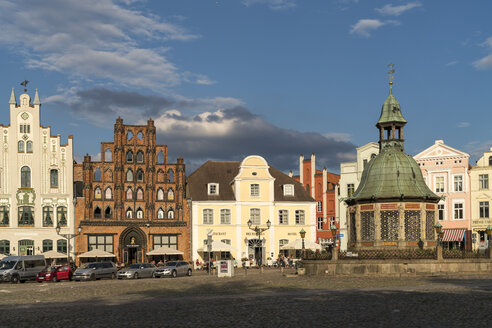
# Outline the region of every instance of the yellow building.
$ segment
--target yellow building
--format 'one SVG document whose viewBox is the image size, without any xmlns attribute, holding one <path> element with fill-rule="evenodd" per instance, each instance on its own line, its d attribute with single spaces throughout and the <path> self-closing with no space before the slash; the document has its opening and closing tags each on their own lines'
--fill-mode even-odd
<svg viewBox="0 0 492 328">
<path fill-rule="evenodd" d="M 474 249 L 482 248 L 483 249 L 487 247 L 487 234 L 485 231 L 487 226 L 492 225 L 492 218 L 490 210 L 490 207 L 492 203 L 492 188 L 489 181 L 492 177 L 492 147 L 489 151 L 484 153 L 484 154 L 477 162 L 476 166 L 472 166 L 470 171 L 471 193 L 471 207 L 472 229 L 472 240 Z"/>
<path fill-rule="evenodd" d="M 192 205 L 192 259 L 202 261 L 208 259 L 207 234 L 212 229 L 212 238 L 215 244 L 226 244 L 230 246 L 230 255 L 239 261 L 243 258 L 249 258 L 264 263 L 269 258 L 277 258 L 281 247 L 300 238 L 299 232 L 303 229 L 306 233 L 305 240 L 315 241 L 316 235 L 316 203 L 299 183 L 280 171 L 272 167 L 260 156 L 253 155 L 247 157 L 241 162 L 208 161 L 195 171 L 188 179 L 188 193 L 191 197 Z M 247 226 L 250 219 L 252 227 L 266 228 L 269 220 L 271 228 L 261 233 L 260 238 Z M 228 256 L 228 253 L 217 254 L 213 256 Z"/>
</svg>

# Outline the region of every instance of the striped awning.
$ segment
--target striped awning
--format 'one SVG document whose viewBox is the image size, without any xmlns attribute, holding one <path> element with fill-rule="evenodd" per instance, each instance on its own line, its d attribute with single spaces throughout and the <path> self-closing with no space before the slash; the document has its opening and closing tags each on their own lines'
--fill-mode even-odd
<svg viewBox="0 0 492 328">
<path fill-rule="evenodd" d="M 444 235 L 442 240 L 443 242 L 462 241 L 464 237 L 465 231 L 465 229 L 444 229 Z"/>
</svg>

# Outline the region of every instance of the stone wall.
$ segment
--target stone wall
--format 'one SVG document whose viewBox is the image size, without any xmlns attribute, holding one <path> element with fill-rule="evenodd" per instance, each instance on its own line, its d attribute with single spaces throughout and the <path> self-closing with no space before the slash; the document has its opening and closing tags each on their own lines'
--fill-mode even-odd
<svg viewBox="0 0 492 328">
<path fill-rule="evenodd" d="M 306 260 L 302 261 L 302 267 L 304 267 L 307 275 L 391 275 L 395 276 L 406 275 L 443 275 L 457 273 L 467 273 L 492 272 L 492 260 L 488 259 L 446 259 L 444 260 L 346 260 L 331 261 L 315 260 Z"/>
</svg>

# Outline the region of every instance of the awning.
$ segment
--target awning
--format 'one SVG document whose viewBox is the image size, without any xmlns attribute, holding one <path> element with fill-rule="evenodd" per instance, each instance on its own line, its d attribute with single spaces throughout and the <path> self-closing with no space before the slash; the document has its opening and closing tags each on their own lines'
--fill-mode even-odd
<svg viewBox="0 0 492 328">
<path fill-rule="evenodd" d="M 147 255 L 181 255 L 185 254 L 181 251 L 164 246 L 157 248 L 147 253 Z"/>
<path fill-rule="evenodd" d="M 108 258 L 115 257 L 115 255 L 111 253 L 102 250 L 96 249 L 95 249 L 88 252 L 78 255 L 79 258 Z"/>
<path fill-rule="evenodd" d="M 212 243 L 211 251 L 214 252 L 231 252 L 236 249 L 234 248 L 230 245 L 220 241 L 216 240 L 215 239 Z M 208 246 L 206 245 L 202 247 L 198 249 L 197 248 L 197 252 L 208 252 Z"/>
<path fill-rule="evenodd" d="M 281 250 L 302 250 L 302 239 L 296 239 L 296 240 L 285 245 L 281 247 Z M 305 239 L 304 242 L 304 249 L 309 249 L 315 251 L 317 250 L 321 250 L 321 245 Z"/>
<path fill-rule="evenodd" d="M 50 259 L 63 258 L 67 259 L 67 255 L 53 250 L 52 250 L 39 254 L 46 256 L 44 257 Z"/>
<path fill-rule="evenodd" d="M 443 242 L 447 242 L 458 241 L 459 242 L 463 240 L 465 232 L 465 229 L 444 229 L 444 235 L 442 240 Z"/>
</svg>

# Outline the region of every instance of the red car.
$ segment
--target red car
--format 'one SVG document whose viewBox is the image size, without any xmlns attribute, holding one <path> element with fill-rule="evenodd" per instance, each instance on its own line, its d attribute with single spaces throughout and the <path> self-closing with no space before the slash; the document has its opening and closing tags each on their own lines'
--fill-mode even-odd
<svg viewBox="0 0 492 328">
<path fill-rule="evenodd" d="M 44 270 L 37 274 L 36 279 L 37 283 L 38 282 L 48 281 L 57 282 L 61 280 L 72 280 L 73 271 L 71 267 L 64 265 L 65 266 L 49 267 L 45 268 Z"/>
</svg>

